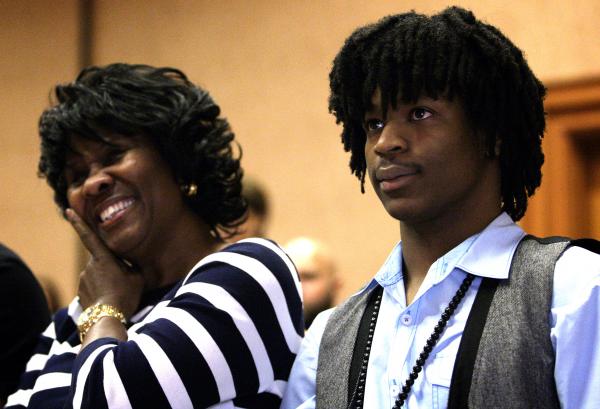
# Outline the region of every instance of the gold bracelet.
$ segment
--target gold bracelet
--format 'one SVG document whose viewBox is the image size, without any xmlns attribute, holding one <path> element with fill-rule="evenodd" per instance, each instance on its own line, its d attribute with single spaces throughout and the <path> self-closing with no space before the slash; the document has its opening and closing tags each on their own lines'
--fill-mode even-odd
<svg viewBox="0 0 600 409">
<path fill-rule="evenodd" d="M 77 325 L 81 341 L 82 343 L 85 336 L 92 326 L 96 324 L 102 317 L 111 317 L 119 319 L 125 326 L 126 321 L 123 313 L 115 307 L 111 305 L 98 303 L 85 309 L 78 318 Z"/>
</svg>

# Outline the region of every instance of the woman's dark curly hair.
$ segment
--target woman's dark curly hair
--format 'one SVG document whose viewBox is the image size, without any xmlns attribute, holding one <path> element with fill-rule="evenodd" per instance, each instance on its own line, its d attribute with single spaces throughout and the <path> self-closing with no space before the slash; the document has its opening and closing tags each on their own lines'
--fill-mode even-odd
<svg viewBox="0 0 600 409">
<path fill-rule="evenodd" d="M 115 132 L 123 136 L 144 135 L 154 142 L 162 156 L 173 171 L 174 176 L 180 184 L 196 183 L 198 194 L 192 197 L 184 196 L 186 202 L 211 228 L 212 233 L 218 238 L 229 237 L 244 219 L 247 206 L 241 195 L 242 170 L 240 166 L 241 148 L 235 156 L 232 147 L 234 136 L 226 119 L 219 117 L 220 109 L 207 92 L 189 81 L 184 73 L 176 69 L 167 67 L 157 68 L 145 65 L 132 65 L 119 63 L 101 67 L 91 67 L 84 69 L 73 83 L 55 86 L 55 105 L 44 111 L 40 119 L 41 154 L 38 167 L 40 176 L 45 177 L 54 191 L 55 201 L 62 210 L 68 207 L 66 193 L 67 187 L 64 174 L 66 153 L 69 148 L 69 140 L 73 135 L 102 141 L 99 130 Z"/>
<path fill-rule="evenodd" d="M 365 156 L 365 134 L 362 124 L 365 112 L 370 108 L 372 95 L 378 87 L 381 91 L 381 106 L 396 108 L 399 97 L 403 102 L 415 102 L 419 96 L 459 98 L 473 129 L 482 136 L 486 156 L 495 157 L 496 139 L 500 140 L 501 189 L 503 208 L 515 221 L 520 219 L 526 211 L 528 197 L 532 195 L 541 182 L 541 167 L 544 160 L 541 143 L 545 128 L 545 116 L 543 102 L 546 89 L 530 69 L 521 51 L 496 28 L 477 20 L 471 12 L 457 7 L 451 7 L 438 14 L 430 17 L 413 12 L 385 17 L 378 22 L 358 29 L 349 37 L 335 59 L 330 75 L 330 90 L 329 109 L 343 126 L 342 139 L 345 150 L 351 152 L 350 169 L 360 179 L 363 192 L 366 167 Z"/>
</svg>

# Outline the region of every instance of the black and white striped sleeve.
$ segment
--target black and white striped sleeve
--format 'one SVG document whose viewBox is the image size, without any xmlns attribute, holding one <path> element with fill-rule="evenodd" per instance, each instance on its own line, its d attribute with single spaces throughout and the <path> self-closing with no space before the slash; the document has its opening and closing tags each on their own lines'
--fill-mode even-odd
<svg viewBox="0 0 600 409">
<path fill-rule="evenodd" d="M 143 321 L 130 329 L 128 342 L 120 342 L 108 338 L 95 341 L 82 350 L 76 360 L 71 393 L 73 408 L 144 408 L 148 407 L 181 408 L 278 408 L 303 332 L 301 289 L 293 264 L 278 246 L 267 240 L 247 239 L 200 260 L 168 302 L 159 303 Z"/>
<path fill-rule="evenodd" d="M 78 301 L 74 300 L 68 307 L 57 312 L 49 326 L 39 337 L 39 341 L 26 365 L 25 371 L 21 377 L 17 391 L 9 396 L 5 408 L 10 409 L 31 408 L 42 408 L 46 409 L 63 408 L 70 389 L 73 364 L 79 350 L 79 341 L 75 324 L 72 317 L 81 311 Z"/>
</svg>

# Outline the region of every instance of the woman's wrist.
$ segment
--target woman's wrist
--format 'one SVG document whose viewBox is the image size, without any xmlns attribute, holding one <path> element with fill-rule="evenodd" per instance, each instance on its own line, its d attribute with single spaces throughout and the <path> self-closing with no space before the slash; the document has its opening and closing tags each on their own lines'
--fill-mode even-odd
<svg viewBox="0 0 600 409">
<path fill-rule="evenodd" d="M 126 323 L 125 315 L 117 308 L 110 304 L 98 303 L 85 309 L 80 316 L 77 322 L 77 326 L 82 344 L 85 336 L 92 327 L 101 319 L 107 317 L 111 317 L 119 320 L 124 326 Z"/>
</svg>

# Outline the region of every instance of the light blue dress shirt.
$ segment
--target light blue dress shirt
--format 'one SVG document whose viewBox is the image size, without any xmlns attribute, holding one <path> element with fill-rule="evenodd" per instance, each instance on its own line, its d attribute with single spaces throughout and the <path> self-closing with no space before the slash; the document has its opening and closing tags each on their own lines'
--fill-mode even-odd
<svg viewBox="0 0 600 409">
<path fill-rule="evenodd" d="M 416 409 L 446 409 L 452 371 L 464 328 L 482 278 L 507 279 L 515 248 L 526 233 L 504 212 L 481 232 L 469 238 L 432 264 L 412 303 L 407 306 L 402 275 L 402 253 L 401 242 L 395 247 L 375 277 L 362 291 L 366 291 L 379 283 L 384 289 L 368 367 L 364 404 L 364 409 L 383 409 L 392 407 L 401 387 L 443 312 L 468 272 L 477 277 L 445 329 L 414 384 L 403 408 Z M 600 255 L 578 247 L 571 247 L 561 257 L 555 266 L 552 307 L 549 319 L 551 324 L 551 339 L 556 355 L 555 379 L 562 409 L 600 409 Z M 327 310 L 316 318 L 306 335 L 292 370 L 281 409 L 315 409 L 315 384 L 319 345 L 326 324 L 332 310 Z"/>
</svg>

